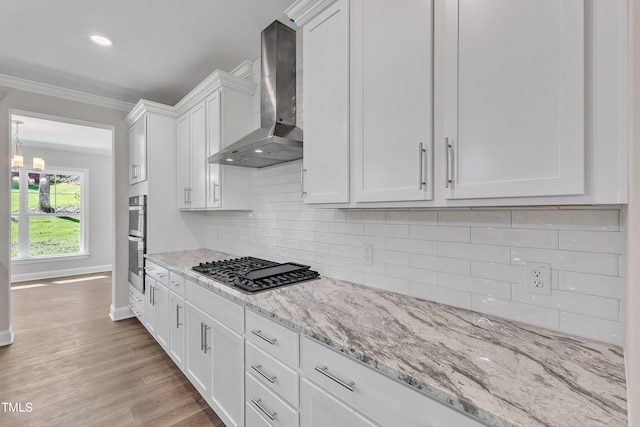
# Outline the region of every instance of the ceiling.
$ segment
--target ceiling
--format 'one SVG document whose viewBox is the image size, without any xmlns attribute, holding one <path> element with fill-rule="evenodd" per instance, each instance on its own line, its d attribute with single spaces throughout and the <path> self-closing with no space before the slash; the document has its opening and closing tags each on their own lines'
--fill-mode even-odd
<svg viewBox="0 0 640 427">
<path fill-rule="evenodd" d="M 43 118 L 22 115 L 12 114 L 11 119 L 24 122 L 18 126 L 18 137 L 24 146 L 40 147 L 50 149 L 59 149 L 105 155 L 112 155 L 112 131 L 108 129 L 65 122 Z M 12 141 L 16 136 L 16 124 L 12 122 Z"/>
<path fill-rule="evenodd" d="M 294 0 L 110 0 L 101 2 L 84 0 L 2 0 L 2 11 L 0 18 L 0 66 L 0 74 L 39 82 L 133 103 L 141 98 L 173 105 L 216 69 L 230 71 L 246 60 L 254 61 L 260 57 L 260 32 L 275 19 L 287 22 L 284 11 Z M 95 33 L 105 34 L 115 42 L 112 47 L 102 47 L 90 42 L 89 35 Z"/>
</svg>

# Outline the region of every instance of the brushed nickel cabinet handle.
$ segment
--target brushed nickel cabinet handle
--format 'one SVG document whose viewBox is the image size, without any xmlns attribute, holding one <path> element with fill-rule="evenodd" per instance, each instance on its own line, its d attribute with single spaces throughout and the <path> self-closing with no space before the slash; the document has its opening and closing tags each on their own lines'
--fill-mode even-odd
<svg viewBox="0 0 640 427">
<path fill-rule="evenodd" d="M 176 328 L 178 329 L 182 324 L 179 320 L 179 315 L 180 305 L 176 304 Z"/>
<path fill-rule="evenodd" d="M 425 176 L 424 171 L 424 158 L 426 151 L 422 142 L 420 142 L 418 146 L 419 148 L 419 182 L 418 189 L 421 191 L 426 184 L 424 176 Z"/>
<path fill-rule="evenodd" d="M 261 330 L 252 330 L 251 332 L 255 335 L 272 345 L 276 345 L 274 344 L 278 341 L 277 340 L 276 338 L 270 338 L 263 335 Z"/>
<path fill-rule="evenodd" d="M 261 399 L 251 399 L 251 402 L 262 412 L 270 419 L 274 421 L 277 414 L 277 412 L 270 412 L 265 408 L 263 407 L 261 403 Z"/>
<path fill-rule="evenodd" d="M 203 346 L 205 355 L 210 348 L 208 345 L 207 340 L 207 330 L 210 328 L 205 322 L 204 327 L 204 344 Z"/>
<path fill-rule="evenodd" d="M 343 380 L 342 380 L 329 372 L 327 367 L 325 366 L 319 367 L 321 366 L 317 366 L 316 365 L 315 370 L 352 392 L 354 391 L 355 387 L 355 382 L 351 381 L 352 382 L 347 382 Z"/>
<path fill-rule="evenodd" d="M 301 170 L 301 197 L 304 198 L 307 193 L 305 190 L 305 178 L 304 180 L 307 170 L 303 168 Z"/>
<path fill-rule="evenodd" d="M 218 198 L 216 196 L 216 187 L 218 187 L 218 184 L 214 182 L 213 185 L 213 202 L 217 202 L 218 200 Z"/>
<path fill-rule="evenodd" d="M 261 365 L 251 365 L 251 368 L 264 378 L 271 383 L 274 383 L 277 378 L 276 376 L 271 377 L 269 376 L 261 370 Z"/>
<path fill-rule="evenodd" d="M 204 351 L 204 324 L 205 323 L 201 322 L 201 351 Z"/>
<path fill-rule="evenodd" d="M 451 178 L 452 167 L 451 163 L 453 156 L 453 146 L 449 142 L 449 138 L 445 137 L 446 160 L 445 179 L 445 188 L 449 188 L 452 183 L 452 176 Z"/>
</svg>

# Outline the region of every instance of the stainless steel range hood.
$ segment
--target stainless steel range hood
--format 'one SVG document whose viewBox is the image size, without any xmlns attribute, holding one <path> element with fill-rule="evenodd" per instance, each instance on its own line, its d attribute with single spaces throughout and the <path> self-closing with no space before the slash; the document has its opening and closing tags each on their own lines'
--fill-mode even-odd
<svg viewBox="0 0 640 427">
<path fill-rule="evenodd" d="M 212 163 L 255 168 L 259 168 L 302 158 L 303 131 L 296 126 L 296 31 L 278 21 L 274 22 L 261 32 L 261 127 L 208 158 L 208 162 Z"/>
</svg>

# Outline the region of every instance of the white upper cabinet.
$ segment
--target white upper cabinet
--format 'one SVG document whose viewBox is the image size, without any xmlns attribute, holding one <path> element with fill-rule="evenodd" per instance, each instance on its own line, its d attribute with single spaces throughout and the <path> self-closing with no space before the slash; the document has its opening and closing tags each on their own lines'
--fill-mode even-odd
<svg viewBox="0 0 640 427">
<path fill-rule="evenodd" d="M 129 166 L 130 184 L 136 184 L 147 180 L 147 130 L 146 115 L 142 115 L 129 129 Z"/>
<path fill-rule="evenodd" d="M 253 97 L 245 93 L 226 88 L 221 88 L 210 95 L 205 99 L 206 113 L 207 142 L 205 161 L 212 155 L 254 130 L 254 125 L 251 119 L 254 113 L 253 106 Z M 247 168 L 206 163 L 207 177 L 206 205 L 207 209 L 252 210 L 252 168 Z"/>
<path fill-rule="evenodd" d="M 302 185 L 303 200 L 307 203 L 343 203 L 349 201 L 349 136 L 350 132 L 349 89 L 349 0 L 339 0 L 303 27 L 303 91 L 304 131 Z"/>
<path fill-rule="evenodd" d="M 354 0 L 352 13 L 353 67 L 353 130 L 355 202 L 422 200 L 431 199 L 432 107 L 432 1 L 418 0 L 405 0 L 393 2 L 382 0 Z"/>
<path fill-rule="evenodd" d="M 303 88 L 305 137 L 303 167 L 303 202 L 335 207 L 380 208 L 396 207 L 497 206 L 627 203 L 627 1 L 621 0 L 594 2 L 583 0 L 403 0 L 388 2 L 381 0 L 297 0 L 286 12 L 303 29 Z"/>
<path fill-rule="evenodd" d="M 438 142 L 444 150 L 446 198 L 479 198 L 583 194 L 585 181 L 585 61 L 584 0 L 447 0 L 445 4 L 443 81 L 444 139 Z"/>
<path fill-rule="evenodd" d="M 177 200 L 179 209 L 188 210 L 252 210 L 252 169 L 212 164 L 208 164 L 208 157 L 214 154 L 254 130 L 254 101 L 255 83 L 217 71 L 177 104 L 180 111 L 188 108 L 177 120 Z"/>
</svg>

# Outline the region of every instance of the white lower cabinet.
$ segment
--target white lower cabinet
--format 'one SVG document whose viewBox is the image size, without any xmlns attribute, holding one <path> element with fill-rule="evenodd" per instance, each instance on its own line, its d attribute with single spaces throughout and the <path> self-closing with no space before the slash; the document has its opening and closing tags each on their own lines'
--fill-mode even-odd
<svg viewBox="0 0 640 427">
<path fill-rule="evenodd" d="M 169 294 L 170 326 L 170 356 L 178 366 L 182 369 L 184 368 L 185 336 L 185 299 L 171 291 Z"/>
<path fill-rule="evenodd" d="M 185 374 L 200 393 L 206 398 L 210 395 L 211 387 L 212 369 L 211 334 L 211 326 L 213 319 L 205 313 L 187 301 L 185 304 L 186 330 L 186 341 Z"/>
<path fill-rule="evenodd" d="M 330 394 L 303 378 L 301 388 L 301 427 L 375 427 L 376 425 L 355 411 L 350 408 Z M 399 422 L 398 426 L 403 425 Z"/>
<path fill-rule="evenodd" d="M 349 406 L 358 412 L 364 414 L 377 424 L 342 424 L 347 426 L 356 425 L 379 425 L 385 427 L 401 426 L 406 427 L 440 426 L 477 427 L 484 425 L 479 422 L 402 384 L 307 337 L 301 339 L 301 369 L 303 377 L 326 390 L 333 398 Z M 321 411 L 322 405 L 333 405 L 329 399 L 306 389 L 303 381 L 301 412 L 307 417 L 315 418 L 313 405 L 317 406 L 316 411 Z M 320 423 L 301 424 L 304 426 L 319 425 L 342 425 Z"/>
<path fill-rule="evenodd" d="M 251 310 L 174 273 L 155 267 L 154 276 L 146 275 L 147 293 L 144 297 L 145 314 L 143 324 L 163 347 L 227 427 L 397 427 L 481 427 L 480 422 L 314 340 L 282 324 Z M 136 298 L 143 298 L 131 290 L 131 303 L 135 308 Z"/>
<path fill-rule="evenodd" d="M 218 415 L 225 423 L 226 427 L 243 427 L 243 412 L 244 391 L 243 384 L 244 362 L 244 337 L 214 319 L 211 319 L 212 351 L 213 364 L 212 368 L 213 378 L 212 376 L 211 398 L 215 405 L 214 409 Z"/>
</svg>

